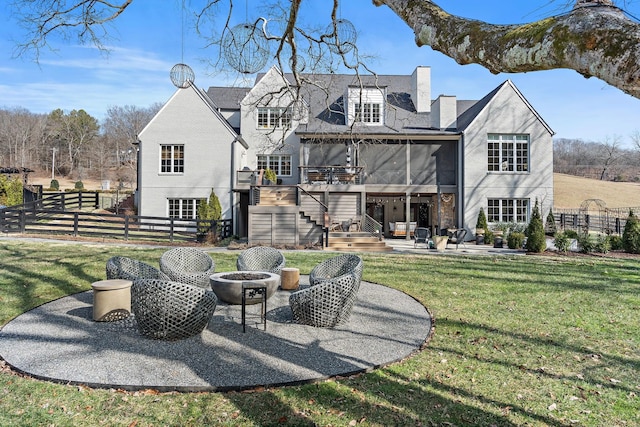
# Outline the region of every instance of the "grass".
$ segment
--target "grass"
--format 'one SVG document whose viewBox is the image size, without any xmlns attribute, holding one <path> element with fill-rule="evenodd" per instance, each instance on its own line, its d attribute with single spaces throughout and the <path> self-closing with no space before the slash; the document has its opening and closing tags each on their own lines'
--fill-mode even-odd
<svg viewBox="0 0 640 427">
<path fill-rule="evenodd" d="M 576 209 L 580 207 L 583 201 L 591 199 L 599 199 L 603 200 L 608 208 L 627 208 L 640 206 L 640 183 L 624 182 L 603 181 L 565 174 L 554 173 L 554 208 L 559 208 Z"/>
<path fill-rule="evenodd" d="M 489 256 L 393 255 L 364 255 L 366 280 L 385 284 L 408 293 L 428 307 L 435 317 L 435 334 L 424 350 L 403 361 L 367 374 L 313 384 L 237 393 L 158 393 L 152 390 L 134 393 L 55 384 L 18 376 L 5 369 L 0 375 L 0 425 L 125 425 L 148 426 L 173 425 L 279 425 L 294 426 L 305 425 L 430 426 L 435 425 L 526 426 L 628 426 L 640 424 L 640 259 L 608 259 L 585 257 Z M 90 289 L 90 283 L 104 278 L 104 263 L 112 255 L 130 256 L 155 265 L 164 249 L 0 241 L 0 325 L 35 306 L 71 293 Z M 331 253 L 286 252 L 287 264 L 300 267 L 303 274 Z M 234 269 L 237 251 L 212 253 L 219 271 Z"/>
</svg>

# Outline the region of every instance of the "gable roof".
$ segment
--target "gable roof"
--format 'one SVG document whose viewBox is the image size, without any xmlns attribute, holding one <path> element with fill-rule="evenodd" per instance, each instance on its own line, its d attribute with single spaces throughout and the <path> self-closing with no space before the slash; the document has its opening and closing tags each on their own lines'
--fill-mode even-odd
<svg viewBox="0 0 640 427">
<path fill-rule="evenodd" d="M 506 80 L 482 98 L 461 114 L 459 113 L 457 126 L 459 130 L 463 132 L 469 127 L 478 116 L 496 96 L 499 92 L 505 88 L 511 88 L 527 107 L 547 130 L 552 136 L 555 133 L 522 94 L 511 80 Z"/>
<path fill-rule="evenodd" d="M 193 82 L 189 81 L 187 87 L 179 88 L 177 90 L 172 96 L 163 106 L 160 110 L 142 130 L 139 135 L 142 136 L 147 128 L 152 125 L 152 124 L 161 113 L 182 90 L 193 90 L 203 103 L 221 123 L 230 133 L 236 140 L 242 144 L 244 148 L 249 148 L 249 146 L 239 134 L 235 130 L 222 115 L 219 111 L 219 109 L 215 102 L 210 98 L 205 91 L 198 88 Z"/>
</svg>

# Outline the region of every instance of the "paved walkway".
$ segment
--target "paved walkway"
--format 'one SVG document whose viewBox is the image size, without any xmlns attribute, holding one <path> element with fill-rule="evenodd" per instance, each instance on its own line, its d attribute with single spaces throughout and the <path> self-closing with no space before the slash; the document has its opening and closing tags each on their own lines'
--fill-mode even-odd
<svg viewBox="0 0 640 427">
<path fill-rule="evenodd" d="M 147 389 L 189 391 L 225 391 L 310 382 L 367 371 L 398 361 L 419 350 L 429 337 L 432 329 L 432 320 L 426 308 L 408 295 L 384 286 L 362 282 L 350 321 L 335 329 L 314 328 L 293 323 L 288 301 L 289 291 L 278 291 L 268 302 L 268 319 L 266 331 L 254 324 L 242 333 L 239 306 L 219 304 L 209 325 L 202 334 L 183 340 L 170 342 L 154 340 L 141 336 L 136 329 L 134 319 L 110 323 L 92 321 L 92 291 L 79 293 L 45 304 L 19 316 L 4 326 L 0 333 L 0 355 L 13 368 L 37 378 L 59 382 L 130 390 Z M 302 286 L 308 286 L 308 275 L 301 278 Z M 258 305 L 247 308 L 257 314 Z"/>
<path fill-rule="evenodd" d="M 459 244 L 457 248 L 455 244 L 449 244 L 447 248 L 441 252 L 434 249 L 428 249 L 425 244 L 420 244 L 415 249 L 413 240 L 387 238 L 384 243 L 393 248 L 394 252 L 422 254 L 445 255 L 520 255 L 524 255 L 527 253 L 523 250 L 508 249 L 506 242 L 504 243 L 503 248 L 495 248 L 491 245 L 476 245 L 474 241 L 469 241 L 464 244 Z"/>
</svg>

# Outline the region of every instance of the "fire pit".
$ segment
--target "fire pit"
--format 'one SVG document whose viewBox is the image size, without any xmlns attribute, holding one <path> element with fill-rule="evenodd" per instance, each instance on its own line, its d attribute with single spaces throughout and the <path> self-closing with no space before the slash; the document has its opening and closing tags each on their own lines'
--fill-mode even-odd
<svg viewBox="0 0 640 427">
<path fill-rule="evenodd" d="M 223 272 L 214 274 L 210 276 L 210 280 L 211 288 L 219 299 L 230 304 L 235 304 L 240 305 L 242 302 L 242 287 L 243 283 L 266 286 L 267 290 L 267 299 L 273 295 L 279 286 L 280 282 L 280 276 L 274 273 L 255 271 L 238 271 L 234 272 Z M 260 296 L 252 298 L 247 298 L 246 304 L 255 304 L 261 301 Z"/>
</svg>

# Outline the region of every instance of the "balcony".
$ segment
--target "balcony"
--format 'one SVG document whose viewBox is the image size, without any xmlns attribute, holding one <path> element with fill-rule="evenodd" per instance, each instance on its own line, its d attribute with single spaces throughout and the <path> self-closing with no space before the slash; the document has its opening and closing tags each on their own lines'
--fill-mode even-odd
<svg viewBox="0 0 640 427">
<path fill-rule="evenodd" d="M 358 166 L 347 167 L 343 166 L 300 166 L 300 180 L 302 184 L 360 184 L 363 182 L 362 175 L 364 167 Z"/>
</svg>

